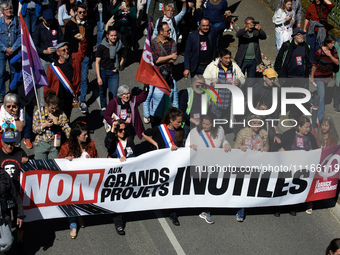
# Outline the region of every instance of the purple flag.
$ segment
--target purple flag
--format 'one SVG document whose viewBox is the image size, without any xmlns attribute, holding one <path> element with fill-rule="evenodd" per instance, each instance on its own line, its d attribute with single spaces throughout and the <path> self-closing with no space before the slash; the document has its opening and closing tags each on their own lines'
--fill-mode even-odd
<svg viewBox="0 0 340 255">
<path fill-rule="evenodd" d="M 43 67 L 40 59 L 37 52 L 34 44 L 27 27 L 20 13 L 21 30 L 22 58 L 22 70 L 25 93 L 26 95 L 32 90 L 35 84 L 37 89 L 43 86 L 48 85 L 48 81 Z M 32 69 L 32 73 L 31 71 L 30 67 Z M 32 76 L 33 73 L 33 78 Z"/>
</svg>

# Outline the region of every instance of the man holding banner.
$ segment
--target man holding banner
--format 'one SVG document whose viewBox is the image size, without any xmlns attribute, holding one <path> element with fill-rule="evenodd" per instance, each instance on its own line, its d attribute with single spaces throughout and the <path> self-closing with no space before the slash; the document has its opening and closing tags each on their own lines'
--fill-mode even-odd
<svg viewBox="0 0 340 255">
<path fill-rule="evenodd" d="M 75 96 L 74 89 L 80 84 L 81 64 L 85 56 L 87 45 L 85 38 L 79 33 L 73 37 L 80 41 L 80 47 L 78 52 L 72 53 L 72 56 L 70 58 L 68 43 L 66 42 L 59 43 L 56 47 L 56 52 L 58 56 L 58 60 L 49 65 L 47 71 L 47 77 L 50 85 L 45 86 L 44 94 L 49 90 L 55 91 L 60 100 L 59 106 L 65 113 L 69 120 L 71 115 L 72 107 L 72 102 Z"/>
</svg>

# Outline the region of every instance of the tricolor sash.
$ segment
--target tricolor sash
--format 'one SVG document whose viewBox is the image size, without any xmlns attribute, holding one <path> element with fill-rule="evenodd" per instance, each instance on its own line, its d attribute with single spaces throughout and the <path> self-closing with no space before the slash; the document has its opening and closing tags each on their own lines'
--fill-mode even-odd
<svg viewBox="0 0 340 255">
<path fill-rule="evenodd" d="M 53 62 L 51 65 L 50 63 L 51 68 L 59 80 L 67 91 L 74 97 L 75 97 L 75 94 L 70 84 L 70 82 L 66 77 L 65 75 L 58 66 L 55 66 Z"/>
<path fill-rule="evenodd" d="M 171 148 L 172 145 L 176 145 L 175 144 L 171 136 L 168 128 L 166 124 L 160 124 L 162 125 L 158 126 L 159 129 L 164 141 L 167 148 Z"/>
<path fill-rule="evenodd" d="M 203 140 L 206 145 L 206 147 L 211 148 L 215 148 L 215 146 L 211 137 L 209 133 L 210 132 L 206 132 L 202 131 L 200 132 L 200 136 L 201 136 Z"/>
<path fill-rule="evenodd" d="M 116 151 L 118 158 L 125 157 L 126 157 L 125 154 L 125 152 L 122 144 L 120 140 L 119 142 L 118 140 L 117 145 Z"/>
</svg>

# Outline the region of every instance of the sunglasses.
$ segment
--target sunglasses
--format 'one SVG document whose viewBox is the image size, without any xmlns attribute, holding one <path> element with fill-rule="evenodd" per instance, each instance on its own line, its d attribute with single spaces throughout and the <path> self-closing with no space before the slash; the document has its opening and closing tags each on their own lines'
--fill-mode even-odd
<svg viewBox="0 0 340 255">
<path fill-rule="evenodd" d="M 125 132 L 126 130 L 126 128 L 122 129 L 118 129 L 118 132 L 122 133 L 120 132 Z"/>
<path fill-rule="evenodd" d="M 6 108 L 10 109 L 11 108 L 16 109 L 18 107 L 15 105 L 6 105 Z"/>
<path fill-rule="evenodd" d="M 58 49 L 62 52 L 65 52 L 70 50 L 67 48 L 63 49 Z"/>
<path fill-rule="evenodd" d="M 85 14 L 87 12 L 85 11 L 80 11 L 77 13 L 81 14 Z"/>
</svg>

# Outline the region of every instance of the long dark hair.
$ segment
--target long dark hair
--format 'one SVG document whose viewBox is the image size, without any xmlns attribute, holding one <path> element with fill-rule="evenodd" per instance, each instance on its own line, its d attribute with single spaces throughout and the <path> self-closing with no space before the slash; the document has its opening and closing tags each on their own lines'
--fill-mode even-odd
<svg viewBox="0 0 340 255">
<path fill-rule="evenodd" d="M 213 121 L 215 117 L 214 117 L 210 114 L 208 115 L 202 115 L 200 119 L 200 123 L 197 127 L 197 132 L 200 133 L 203 129 L 203 120 L 206 119 L 204 120 L 209 120 L 212 125 L 213 123 Z M 211 134 L 211 136 L 214 140 L 217 136 L 217 132 L 218 133 L 219 126 L 215 125 L 215 127 L 212 127 Z"/>
<path fill-rule="evenodd" d="M 324 0 L 320 0 L 320 13 L 318 13 L 319 19 L 323 19 L 322 13 L 323 14 L 324 14 L 324 10 L 327 9 L 323 7 L 325 7 L 324 4 L 325 6 Z M 313 0 L 312 4 L 314 4 L 317 9 L 317 7 L 316 0 Z"/>
<path fill-rule="evenodd" d="M 66 10 L 68 15 L 71 15 L 70 12 L 73 7 L 74 9 L 75 4 L 71 4 L 70 1 L 71 0 L 64 0 L 63 3 L 64 5 L 65 3 Z"/>
<path fill-rule="evenodd" d="M 82 131 L 88 131 L 86 123 L 82 121 L 77 121 L 76 123 L 72 125 L 69 140 L 69 149 L 75 158 L 79 158 L 82 154 L 82 149 L 79 144 L 77 137 L 80 135 L 81 135 Z M 90 137 L 88 136 L 84 146 L 85 151 L 87 147 L 90 142 Z"/>
<path fill-rule="evenodd" d="M 160 123 L 168 125 L 170 122 L 170 120 L 176 121 L 177 117 L 183 117 L 183 114 L 181 110 L 175 107 L 170 107 L 169 109 Z M 177 145 L 182 143 L 184 138 L 184 136 L 182 128 L 180 128 L 176 130 L 175 137 L 175 144 Z"/>
<path fill-rule="evenodd" d="M 326 141 L 323 136 L 322 130 L 321 129 L 321 125 L 324 123 L 328 122 L 330 126 L 328 133 L 328 136 L 332 144 L 337 145 L 339 140 L 338 134 L 335 128 L 334 122 L 331 117 L 326 115 L 321 120 L 318 127 L 317 126 L 317 131 L 316 135 L 319 141 L 321 146 L 326 146 Z"/>
<path fill-rule="evenodd" d="M 335 238 L 337 239 L 333 239 L 330 243 L 326 250 L 326 251 L 325 255 L 329 255 L 331 250 L 333 253 L 337 251 L 339 248 L 340 250 L 340 238 Z"/>
</svg>

